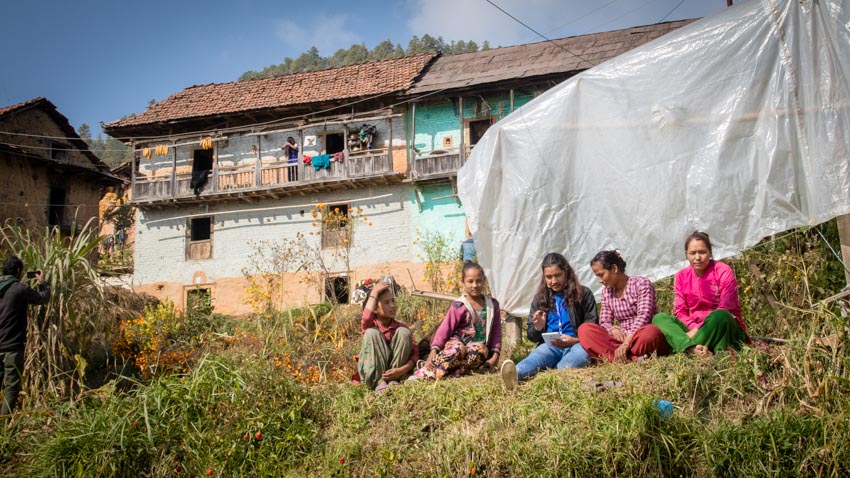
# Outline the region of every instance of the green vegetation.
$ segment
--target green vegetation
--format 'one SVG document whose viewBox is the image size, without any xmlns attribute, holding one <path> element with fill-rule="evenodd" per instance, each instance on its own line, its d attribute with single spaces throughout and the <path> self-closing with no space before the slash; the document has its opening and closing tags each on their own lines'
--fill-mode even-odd
<svg viewBox="0 0 850 478">
<path fill-rule="evenodd" d="M 850 468 L 850 353 L 847 318 L 841 315 L 841 304 L 818 302 L 843 286 L 843 270 L 818 237 L 820 232 L 835 245 L 838 241 L 833 223 L 767 240 L 733 261 L 751 334 L 786 338 L 784 345 L 755 344 L 735 354 L 722 353 L 710 358 L 676 356 L 623 365 L 601 365 L 582 370 L 545 372 L 511 392 L 504 391 L 497 375 L 482 375 L 434 383 L 409 383 L 380 394 L 347 384 L 359 346 L 359 307 L 323 305 L 265 312 L 244 320 L 217 315 L 203 297 L 187 315 L 166 303 L 112 323 L 111 337 L 131 338 L 137 349 L 119 351 L 130 363 L 144 349 L 150 374 L 114 372 L 108 385 L 83 390 L 70 400 L 65 395 L 29 401 L 0 430 L 0 474 L 15 476 L 295 476 L 671 476 L 751 477 L 772 476 L 848 476 Z M 419 338 L 441 318 L 445 305 L 402 294 L 399 298 L 399 319 L 410 323 Z M 675 408 L 669 417 L 661 414 L 655 400 L 669 400 Z M 667 283 L 658 284 L 663 310 L 670 301 Z M 176 350 L 192 353 L 167 364 Z M 521 357 L 529 346 L 525 341 L 512 352 Z M 621 382 L 600 390 L 593 382 Z"/>
<path fill-rule="evenodd" d="M 96 138 L 92 137 L 91 129 L 88 124 L 84 123 L 77 128 L 78 135 L 87 143 L 90 150 L 110 167 L 114 167 L 132 159 L 132 151 L 130 147 L 119 140 L 108 136 L 105 139 L 101 134 Z M 126 116 L 121 118 L 123 120 Z"/>
<path fill-rule="evenodd" d="M 383 41 L 370 50 L 363 43 L 351 45 L 348 49 L 340 49 L 328 58 L 320 56 L 317 48 L 313 47 L 308 51 L 295 58 L 285 57 L 282 63 L 265 67 L 259 71 L 248 71 L 239 76 L 239 81 L 271 77 L 279 75 L 332 68 L 351 65 L 363 62 L 395 58 L 422 53 L 438 51 L 445 55 L 473 52 L 479 51 L 479 47 L 477 43 L 471 40 L 467 42 L 462 40 L 446 42 L 439 36 L 435 38 L 425 33 L 422 38 L 414 35 L 409 42 L 406 49 L 402 48 L 401 44 L 394 44 L 388 39 Z M 481 51 L 490 49 L 489 43 L 485 40 L 480 49 Z"/>
</svg>

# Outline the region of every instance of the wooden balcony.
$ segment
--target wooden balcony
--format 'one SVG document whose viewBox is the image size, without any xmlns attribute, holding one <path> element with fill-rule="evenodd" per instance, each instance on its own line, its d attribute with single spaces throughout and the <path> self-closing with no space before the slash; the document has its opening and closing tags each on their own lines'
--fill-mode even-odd
<svg viewBox="0 0 850 478">
<path fill-rule="evenodd" d="M 469 155 L 469 149 L 462 157 L 458 148 L 452 150 L 442 151 L 434 151 L 429 154 L 414 157 L 411 173 L 413 180 L 423 180 L 447 178 L 456 176 L 458 171 L 465 162 Z"/>
<path fill-rule="evenodd" d="M 260 196 L 278 197 L 332 189 L 350 188 L 359 183 L 366 184 L 396 183 L 404 180 L 403 173 L 393 171 L 392 160 L 384 150 L 360 155 L 349 155 L 342 161 L 331 161 L 328 168 L 315 169 L 311 164 L 289 163 L 284 161 L 262 164 L 258 169 L 256 165 L 243 165 L 214 168 L 208 178 L 207 183 L 197 195 L 191 187 L 191 172 L 176 170 L 161 170 L 155 175 L 136 175 L 133 187 L 133 202 L 140 205 L 174 202 L 196 202 L 237 197 L 243 199 Z"/>
</svg>

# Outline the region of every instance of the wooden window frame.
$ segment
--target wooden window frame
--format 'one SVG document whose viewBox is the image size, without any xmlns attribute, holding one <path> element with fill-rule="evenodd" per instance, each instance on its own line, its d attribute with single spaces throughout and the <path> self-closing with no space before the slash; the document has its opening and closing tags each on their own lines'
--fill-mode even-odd
<svg viewBox="0 0 850 478">
<path fill-rule="evenodd" d="M 212 259 L 213 255 L 214 224 L 216 219 L 211 214 L 210 216 L 198 217 L 187 219 L 185 241 L 186 245 L 185 254 L 186 260 L 203 260 Z M 192 240 L 192 221 L 206 218 L 210 219 L 210 225 L 209 238 L 202 240 Z"/>
<path fill-rule="evenodd" d="M 333 227 L 328 225 L 322 216 L 321 241 L 321 246 L 323 250 L 344 247 L 346 238 L 349 242 L 349 246 L 353 239 L 352 228 L 347 226 Z M 328 204 L 325 209 L 331 211 L 335 208 L 345 208 L 346 214 L 348 218 L 347 223 L 350 223 L 351 219 L 350 210 L 351 212 L 351 205 L 346 203 L 338 203 L 336 204 Z"/>
</svg>

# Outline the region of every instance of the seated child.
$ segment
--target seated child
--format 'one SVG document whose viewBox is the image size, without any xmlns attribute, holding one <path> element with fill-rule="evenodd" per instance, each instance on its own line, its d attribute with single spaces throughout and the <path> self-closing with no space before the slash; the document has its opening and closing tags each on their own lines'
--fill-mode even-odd
<svg viewBox="0 0 850 478">
<path fill-rule="evenodd" d="M 424 366 L 415 372 L 415 377 L 433 380 L 439 380 L 447 376 L 459 376 L 483 366 L 489 369 L 494 368 L 498 362 L 501 349 L 501 326 L 500 307 L 496 300 L 483 294 L 485 279 L 484 272 L 481 266 L 473 262 L 466 262 L 462 270 L 462 283 L 465 294 L 452 304 L 444 319 L 438 328 L 431 345 L 431 350 Z"/>
<path fill-rule="evenodd" d="M 396 308 L 395 297 L 389 283 L 379 282 L 372 290 L 365 302 L 361 322 L 361 330 L 364 335 L 357 368 L 361 381 L 372 389 L 380 390 L 391 384 L 400 382 L 411 373 L 419 357 L 418 347 L 413 340 L 413 335 L 408 326 L 395 320 Z"/>
</svg>

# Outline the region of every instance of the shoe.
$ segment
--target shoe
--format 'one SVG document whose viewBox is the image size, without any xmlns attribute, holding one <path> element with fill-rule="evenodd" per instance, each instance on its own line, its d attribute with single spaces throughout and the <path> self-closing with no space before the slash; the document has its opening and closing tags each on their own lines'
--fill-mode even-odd
<svg viewBox="0 0 850 478">
<path fill-rule="evenodd" d="M 516 366 L 512 360 L 507 360 L 503 362 L 500 371 L 502 380 L 504 384 L 506 389 L 510 391 L 516 388 L 518 383 L 518 378 L 517 373 Z"/>
</svg>

